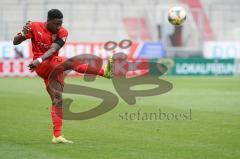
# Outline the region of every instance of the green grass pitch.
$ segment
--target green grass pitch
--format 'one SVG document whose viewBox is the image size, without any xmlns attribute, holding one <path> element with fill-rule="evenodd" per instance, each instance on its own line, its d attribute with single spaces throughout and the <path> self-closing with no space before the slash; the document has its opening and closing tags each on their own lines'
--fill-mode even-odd
<svg viewBox="0 0 240 159">
<path fill-rule="evenodd" d="M 90 120 L 80 121 L 64 121 L 64 136 L 69 139 L 74 141 L 74 145 L 55 145 L 51 143 L 52 135 L 52 130 L 50 114 L 50 100 L 45 90 L 43 82 L 38 78 L 0 78 L 0 158 L 5 159 L 85 159 L 192 159 L 240 159 L 240 77 L 167 77 L 166 79 L 174 84 L 174 88 L 169 92 L 159 96 L 137 98 L 137 104 L 134 106 L 129 106 L 121 98 L 117 107 L 105 114 Z M 125 113 L 135 113 L 139 111 L 142 113 L 158 112 L 160 108 L 162 112 L 171 113 L 181 113 L 188 112 L 191 108 L 191 119 L 181 120 L 132 120 L 121 117 Z M 69 94 L 64 96 L 74 99 L 71 110 L 75 112 L 88 110 L 101 101 L 100 100 L 90 97 Z M 90 83 L 78 78 L 70 78 L 66 80 L 70 83 L 87 85 L 114 92 L 116 94 L 111 80 L 103 79 L 97 79 L 97 81 Z"/>
</svg>

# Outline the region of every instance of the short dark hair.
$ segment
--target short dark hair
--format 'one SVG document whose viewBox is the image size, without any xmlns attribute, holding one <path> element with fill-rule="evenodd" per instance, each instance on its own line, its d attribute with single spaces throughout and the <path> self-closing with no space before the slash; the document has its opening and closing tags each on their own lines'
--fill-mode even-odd
<svg viewBox="0 0 240 159">
<path fill-rule="evenodd" d="M 57 9 L 52 9 L 48 11 L 48 17 L 47 18 L 51 20 L 54 19 L 58 18 L 56 19 L 62 19 L 63 17 L 63 15 L 61 11 Z"/>
</svg>

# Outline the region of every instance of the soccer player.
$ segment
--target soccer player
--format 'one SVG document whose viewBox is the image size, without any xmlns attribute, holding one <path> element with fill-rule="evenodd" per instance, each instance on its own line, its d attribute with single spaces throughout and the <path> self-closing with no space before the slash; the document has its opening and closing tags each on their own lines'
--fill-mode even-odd
<svg viewBox="0 0 240 159">
<path fill-rule="evenodd" d="M 57 92 L 50 89 L 49 84 L 49 76 L 52 71 L 66 60 L 65 58 L 58 56 L 58 52 L 65 43 L 68 35 L 68 31 L 62 26 L 63 20 L 63 15 L 61 11 L 57 9 L 52 9 L 48 11 L 47 22 L 34 22 L 28 21 L 20 33 L 19 33 L 14 37 L 13 44 L 17 45 L 21 43 L 27 39 L 31 39 L 32 44 L 33 60 L 28 66 L 31 71 L 36 71 L 37 75 L 41 77 L 45 81 L 46 89 L 50 96 L 52 101 L 51 114 L 53 126 L 53 136 L 52 143 L 74 143 L 68 140 L 63 137 L 61 133 L 62 127 L 62 93 Z M 108 78 L 111 78 L 112 74 L 111 70 L 112 68 L 112 62 L 108 59 L 108 63 L 105 69 L 101 69 L 97 71 L 93 68 L 90 68 L 87 63 L 81 65 L 71 66 L 71 69 L 81 73 L 93 74 L 101 76 Z M 57 78 L 56 80 L 58 84 L 57 87 L 62 90 L 63 88 L 63 75 L 62 78 Z"/>
</svg>

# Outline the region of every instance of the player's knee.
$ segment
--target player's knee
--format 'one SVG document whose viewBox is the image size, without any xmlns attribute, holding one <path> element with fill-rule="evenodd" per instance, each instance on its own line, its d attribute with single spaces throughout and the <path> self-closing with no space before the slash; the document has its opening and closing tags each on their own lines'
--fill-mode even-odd
<svg viewBox="0 0 240 159">
<path fill-rule="evenodd" d="M 62 106 L 62 100 L 55 100 L 51 103 L 55 106 Z"/>
<path fill-rule="evenodd" d="M 54 96 L 52 103 L 53 101 L 53 105 L 62 106 L 62 97 L 58 96 Z"/>
</svg>

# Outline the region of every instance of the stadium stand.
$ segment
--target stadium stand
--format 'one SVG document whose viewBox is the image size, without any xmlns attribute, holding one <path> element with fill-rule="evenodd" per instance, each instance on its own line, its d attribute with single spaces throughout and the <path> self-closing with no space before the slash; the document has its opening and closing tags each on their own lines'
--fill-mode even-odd
<svg viewBox="0 0 240 159">
<path fill-rule="evenodd" d="M 104 41 L 114 39 L 130 38 L 137 41 L 156 41 L 160 39 L 157 36 L 158 32 L 157 27 L 159 22 L 163 22 L 163 20 L 158 19 L 164 17 L 168 7 L 174 5 L 185 2 L 185 5 L 192 14 L 188 16 L 188 20 L 187 24 L 183 29 L 184 38 L 183 45 L 198 48 L 202 46 L 202 41 L 206 40 L 210 40 L 215 36 L 216 40 L 228 39 L 229 40 L 239 40 L 240 29 L 236 26 L 240 26 L 238 21 L 240 5 L 238 0 L 229 0 L 227 4 L 224 0 L 196 0 L 192 1 L 180 0 L 156 1 L 158 0 L 131 0 L 127 1 L 115 0 L 81 0 L 81 4 L 78 0 L 71 0 L 67 1 L 63 0 L 8 0 L 2 0 L 0 8 L 0 40 L 10 40 L 16 32 L 21 29 L 22 25 L 28 20 L 39 21 L 45 20 L 46 14 L 47 11 L 52 8 L 58 8 L 62 10 L 64 14 L 64 25 L 70 30 L 69 41 Z M 199 34 L 204 31 L 207 35 Z M 129 24 L 134 24 L 134 27 L 130 27 Z"/>
</svg>

